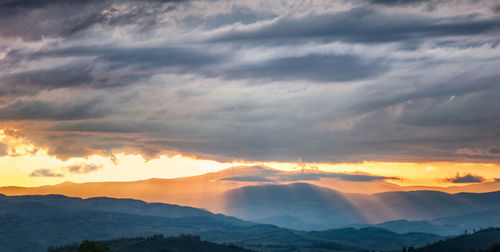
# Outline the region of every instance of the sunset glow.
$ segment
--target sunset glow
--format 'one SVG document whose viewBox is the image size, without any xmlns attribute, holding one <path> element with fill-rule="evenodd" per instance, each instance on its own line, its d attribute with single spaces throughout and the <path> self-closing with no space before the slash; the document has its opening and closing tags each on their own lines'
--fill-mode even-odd
<svg viewBox="0 0 500 252">
<path fill-rule="evenodd" d="M 28 139 L 22 136 L 18 129 L 2 129 L 0 133 L 0 140 L 5 146 L 6 154 L 0 158 L 0 186 L 36 186 L 61 183 L 67 181 L 80 182 L 130 181 L 154 178 L 173 178 L 193 176 L 222 170 L 230 167 L 248 165 L 246 166 L 261 165 L 286 171 L 316 170 L 354 174 L 365 174 L 392 177 L 388 182 L 403 186 L 449 186 L 455 184 L 446 179 L 462 174 L 473 174 L 483 178 L 485 182 L 495 181 L 498 175 L 499 165 L 494 163 L 470 163 L 436 162 L 409 163 L 397 162 L 375 162 L 371 161 L 356 163 L 305 163 L 301 161 L 289 162 L 252 162 L 246 161 L 220 162 L 179 155 L 170 156 L 162 155 L 149 160 L 138 154 L 116 153 L 111 156 L 93 155 L 83 158 L 70 158 L 66 160 L 62 160 L 53 155 L 49 155 L 47 148 L 36 146 Z"/>
</svg>

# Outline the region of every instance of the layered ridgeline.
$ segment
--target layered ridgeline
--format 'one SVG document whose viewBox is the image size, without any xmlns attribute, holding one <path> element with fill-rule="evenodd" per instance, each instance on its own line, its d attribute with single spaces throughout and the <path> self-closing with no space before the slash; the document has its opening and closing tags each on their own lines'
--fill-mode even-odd
<svg viewBox="0 0 500 252">
<path fill-rule="evenodd" d="M 364 194 L 347 194 L 325 188 L 303 183 L 296 183 L 287 185 L 272 185 L 250 186 L 232 190 L 225 193 L 226 208 L 230 214 L 244 219 L 294 228 L 311 229 L 322 229 L 345 226 L 362 226 L 373 225 L 389 229 L 398 232 L 429 232 L 446 235 L 460 234 L 466 230 L 470 230 L 495 226 L 500 226 L 500 192 L 482 193 L 465 193 L 451 194 L 433 191 L 389 192 L 370 195 Z"/>
<path fill-rule="evenodd" d="M 255 222 L 279 225 L 283 227 L 305 230 L 321 230 L 346 227 L 381 227 L 397 232 L 431 232 L 443 235 L 461 234 L 466 230 L 470 230 L 500 225 L 500 193 L 456 193 L 464 191 L 500 190 L 500 182 L 492 182 L 449 188 L 401 187 L 390 183 L 391 178 L 361 174 L 330 173 L 310 170 L 287 172 L 259 166 L 252 167 L 236 167 L 217 172 L 198 176 L 172 179 L 153 179 L 129 182 L 64 183 L 57 185 L 27 188 L 23 187 L 0 187 L 0 192 L 9 195 L 48 194 L 60 194 L 84 198 L 102 196 L 121 198 L 133 198 L 148 201 L 193 206 Z M 358 192 L 369 192 L 375 194 L 364 194 Z"/>
<path fill-rule="evenodd" d="M 292 251 L 304 248 L 321 248 L 325 251 L 364 251 L 373 249 L 382 250 L 396 249 L 404 246 L 418 246 L 433 242 L 442 238 L 436 235 L 421 233 L 400 234 L 383 229 L 370 227 L 359 229 L 349 228 L 310 232 L 281 228 L 276 226 L 253 223 L 227 216 L 214 214 L 204 210 L 160 203 L 151 204 L 136 200 L 124 199 L 100 198 L 81 199 L 57 195 L 37 196 L 2 196 L 0 198 L 0 243 L 3 251 L 46 251 L 48 247 L 60 246 L 86 240 L 105 240 L 126 237 L 151 236 L 158 233 L 167 236 L 176 236 L 182 233 L 200 236 L 202 240 L 219 243 L 227 243 L 259 251 Z"/>
</svg>

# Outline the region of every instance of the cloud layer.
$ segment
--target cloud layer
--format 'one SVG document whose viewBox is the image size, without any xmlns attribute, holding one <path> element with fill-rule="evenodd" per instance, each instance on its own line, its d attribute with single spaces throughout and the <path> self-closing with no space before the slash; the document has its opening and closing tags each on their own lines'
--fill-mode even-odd
<svg viewBox="0 0 500 252">
<path fill-rule="evenodd" d="M 485 181 L 485 179 L 484 178 L 480 176 L 468 173 L 461 176 L 458 173 L 455 177 L 447 178 L 445 180 L 446 182 L 457 183 L 480 183 Z"/>
<path fill-rule="evenodd" d="M 112 157 L 114 152 L 139 153 L 148 159 L 163 154 L 180 153 L 214 160 L 291 161 L 301 157 L 308 162 L 357 162 L 365 160 L 392 161 L 477 161 L 498 162 L 500 135 L 500 46 L 500 15 L 496 1 L 327 1 L 313 0 L 295 4 L 275 1 L 106 1 L 51 1 L 9 1 L 0 3 L 0 99 L 0 118 L 3 128 L 17 128 L 37 146 L 48 148 L 49 154 L 65 159 L 96 154 Z M 96 170 L 80 166 L 72 172 Z M 40 171 L 34 175 L 51 175 Z"/>
</svg>

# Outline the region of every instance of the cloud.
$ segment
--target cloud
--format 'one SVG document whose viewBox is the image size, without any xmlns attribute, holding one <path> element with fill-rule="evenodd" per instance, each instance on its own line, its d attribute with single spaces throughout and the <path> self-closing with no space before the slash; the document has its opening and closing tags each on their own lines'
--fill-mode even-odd
<svg viewBox="0 0 500 252">
<path fill-rule="evenodd" d="M 93 164 L 75 164 L 67 167 L 66 168 L 67 171 L 71 173 L 78 174 L 85 174 L 96 171 L 97 170 L 103 167 Z"/>
<path fill-rule="evenodd" d="M 62 101 L 47 101 L 32 99 L 22 99 L 8 104 L 0 108 L 0 118 L 4 120 L 70 120 L 85 119 L 101 117 L 110 112 L 105 107 L 99 107 L 100 100 L 96 99 L 92 99 L 84 101 L 60 102 Z"/>
<path fill-rule="evenodd" d="M 498 147 L 492 147 L 488 149 L 488 154 L 492 155 L 496 155 L 500 154 L 500 148 Z"/>
<path fill-rule="evenodd" d="M 274 180 L 261 176 L 235 176 L 233 177 L 229 177 L 220 179 L 220 180 L 225 181 L 230 181 L 247 182 L 270 182 L 274 181 Z"/>
<path fill-rule="evenodd" d="M 411 5 L 415 4 L 428 3 L 432 1 L 427 0 L 370 0 L 370 3 L 376 4 L 389 5 Z"/>
<path fill-rule="evenodd" d="M 36 41 L 48 37 L 68 37 L 76 34 L 80 32 L 84 32 L 96 26 L 107 26 L 111 27 L 115 26 L 136 25 L 143 28 L 150 26 L 155 23 L 159 15 L 175 8 L 170 5 L 180 1 L 160 1 L 156 0 L 146 1 L 120 1 L 120 7 L 127 7 L 120 9 L 116 8 L 117 4 L 113 1 L 62 1 L 58 0 L 44 1 L 14 1 L 1 2 L 0 7 L 0 12 L 5 14 L 0 16 L 0 22 L 12 24 L 8 27 L 3 26 L 0 30 L 0 37 L 18 37 L 28 41 Z"/>
<path fill-rule="evenodd" d="M 500 22 L 492 11 L 493 4 L 473 1 L 442 1 L 431 11 L 413 1 L 330 1 L 309 5 L 295 4 L 284 1 L 192 1 L 188 2 L 156 1 L 53 1 L 5 1 L 0 3 L 0 115 L 3 128 L 17 128 L 38 147 L 61 159 L 118 153 L 138 153 L 149 159 L 162 154 L 182 154 L 221 161 L 243 160 L 256 161 L 290 161 L 301 155 L 307 162 L 414 161 L 474 161 L 499 162 L 497 147 L 500 138 L 500 93 L 498 67 L 500 63 L 497 29 Z M 342 179 L 369 180 L 373 177 L 347 176 Z M 318 179 L 317 175 L 307 175 L 309 179 Z"/>
<path fill-rule="evenodd" d="M 497 147 L 490 147 L 489 149 L 487 148 L 462 148 L 458 149 L 455 153 L 459 155 L 467 156 L 477 158 L 500 158 L 500 149 Z"/>
<path fill-rule="evenodd" d="M 63 177 L 64 175 L 53 171 L 49 169 L 36 169 L 38 170 L 34 170 L 30 175 L 32 177 Z"/>
<path fill-rule="evenodd" d="M 8 147 L 5 143 L 1 142 L 0 143 L 0 156 L 4 156 L 8 154 L 7 151 Z"/>
<path fill-rule="evenodd" d="M 275 181 L 284 182 L 309 181 L 317 181 L 323 178 L 333 178 L 338 179 L 343 181 L 358 182 L 368 182 L 380 180 L 393 179 L 400 179 L 396 177 L 391 177 L 379 176 L 367 174 L 356 174 L 340 173 L 318 172 L 311 172 L 307 171 L 303 172 L 286 172 L 278 171 L 271 173 L 265 173 L 266 169 L 264 172 L 260 172 L 256 175 L 242 176 L 238 176 L 222 178 L 221 180 L 235 181 L 244 182 L 271 182 Z"/>
<path fill-rule="evenodd" d="M 214 37 L 212 41 L 245 41 L 274 40 L 284 42 L 294 39 L 324 39 L 363 43 L 378 43 L 417 40 L 436 37 L 461 36 L 468 36 L 486 33 L 500 27 L 500 21 L 495 19 L 483 20 L 471 20 L 466 18 L 444 19 L 429 18 L 408 14 L 403 15 L 394 13 L 386 14 L 370 8 L 360 7 L 337 13 L 328 13 L 316 15 L 307 15 L 300 17 L 281 18 L 250 29 L 234 29 L 222 32 Z"/>
<path fill-rule="evenodd" d="M 350 55 L 307 55 L 296 57 L 287 57 L 275 59 L 265 62 L 261 62 L 251 65 L 245 65 L 227 70 L 224 74 L 231 78 L 267 79 L 274 80 L 309 80 L 321 82 L 346 81 L 361 79 L 372 77 L 385 71 L 384 63 L 380 62 L 369 62 L 357 57 Z"/>
<path fill-rule="evenodd" d="M 461 176 L 457 173 L 458 174 L 454 177 L 447 178 L 442 181 L 454 183 L 480 183 L 485 181 L 485 180 L 482 176 L 474 175 L 470 173 L 465 174 Z"/>
<path fill-rule="evenodd" d="M 82 65 L 74 65 L 70 66 L 64 66 L 51 69 L 41 70 L 34 70 L 26 71 L 9 75 L 4 75 L 0 80 L 2 90 L 6 93 L 33 93 L 32 90 L 51 89 L 65 87 L 77 86 L 90 83 L 93 80 L 90 74 L 91 70 L 89 67 Z"/>
</svg>

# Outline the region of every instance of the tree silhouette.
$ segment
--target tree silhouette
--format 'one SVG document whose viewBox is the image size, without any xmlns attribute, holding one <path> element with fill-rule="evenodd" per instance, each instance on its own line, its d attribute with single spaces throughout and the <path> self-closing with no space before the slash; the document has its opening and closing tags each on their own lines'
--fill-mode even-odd
<svg viewBox="0 0 500 252">
<path fill-rule="evenodd" d="M 108 246 L 102 243 L 97 245 L 96 244 L 94 241 L 84 240 L 84 242 L 83 240 L 78 248 L 77 252 L 109 252 L 110 250 Z"/>
</svg>

